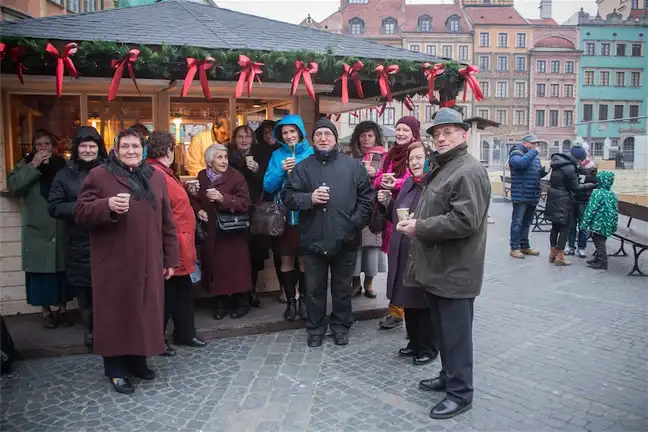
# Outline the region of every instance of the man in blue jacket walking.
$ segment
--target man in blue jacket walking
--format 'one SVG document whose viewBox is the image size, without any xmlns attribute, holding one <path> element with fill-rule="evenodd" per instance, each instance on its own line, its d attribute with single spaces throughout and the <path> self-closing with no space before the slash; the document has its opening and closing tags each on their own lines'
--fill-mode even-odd
<svg viewBox="0 0 648 432">
<path fill-rule="evenodd" d="M 529 233 L 541 192 L 540 181 L 547 173 L 541 164 L 536 147 L 540 140 L 534 135 L 527 135 L 522 140 L 522 144 L 511 149 L 508 162 L 511 173 L 511 196 L 513 204 L 513 210 L 510 231 L 510 256 L 521 260 L 527 256 L 538 256 L 539 252 L 531 248 L 529 241 Z"/>
</svg>

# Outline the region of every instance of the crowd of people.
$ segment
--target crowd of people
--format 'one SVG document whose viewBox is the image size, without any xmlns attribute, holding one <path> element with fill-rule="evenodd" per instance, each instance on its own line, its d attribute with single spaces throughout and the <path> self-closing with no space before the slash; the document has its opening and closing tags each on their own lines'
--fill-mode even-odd
<svg viewBox="0 0 648 432">
<path fill-rule="evenodd" d="M 394 146 L 386 150 L 378 124 L 363 121 L 353 134 L 350 155 L 340 151 L 337 128 L 326 116 L 319 119 L 309 135 L 298 114 L 262 123 L 255 132 L 247 125 L 236 127 L 228 143 L 223 137 L 224 122 L 219 121 L 197 141 L 189 156 L 196 179 L 182 183 L 178 176 L 175 138 L 167 131 L 153 131 L 137 126 L 120 131 L 110 152 L 94 127 L 77 128 L 69 162 L 55 153 L 55 136 L 41 129 L 33 136 L 33 151 L 18 163 L 7 179 L 9 192 L 22 198 L 23 236 L 23 266 L 27 276 L 27 302 L 41 307 L 45 327 L 74 324 L 66 304 L 77 296 L 85 328 L 85 343 L 104 359 L 104 372 L 117 392 L 131 394 L 135 389 L 129 378 L 155 379 L 155 372 L 148 367 L 147 357 L 176 354 L 172 344 L 205 347 L 195 330 L 191 277 L 200 263 L 200 283 L 206 296 L 213 297 L 213 319 L 240 318 L 261 302 L 254 291 L 265 260 L 272 256 L 286 304 L 284 320 L 305 319 L 309 347 L 319 347 L 330 328 L 335 345 L 346 345 L 352 322 L 352 297 L 362 294 L 375 299 L 373 279 L 379 272 L 387 270 L 389 313 L 380 323 L 381 328 L 393 328 L 405 321 L 409 343 L 397 353 L 422 366 L 441 356 L 441 375 L 418 383 L 421 390 L 445 392 L 445 398 L 431 409 L 432 418 L 450 418 L 472 407 L 472 323 L 475 297 L 479 295 L 483 277 L 490 184 L 486 171 L 467 151 L 468 126 L 456 110 L 440 109 L 428 133 L 434 137 L 435 151 L 421 144 L 419 120 L 408 115 L 397 122 Z M 276 235 L 249 230 L 263 202 L 282 209 L 285 221 Z M 164 340 L 168 320 L 173 319 L 173 342 Z M 333 309 L 327 314 L 329 274 Z"/>
</svg>

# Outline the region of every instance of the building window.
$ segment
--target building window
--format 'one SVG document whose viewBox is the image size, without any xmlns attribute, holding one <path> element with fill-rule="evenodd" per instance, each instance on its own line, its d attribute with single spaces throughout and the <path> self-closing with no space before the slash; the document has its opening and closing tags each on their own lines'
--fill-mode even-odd
<svg viewBox="0 0 648 432">
<path fill-rule="evenodd" d="M 433 121 L 433 116 L 435 112 L 434 107 L 433 105 L 428 104 L 426 105 L 425 106 L 425 122 L 428 123 Z"/>
<path fill-rule="evenodd" d="M 49 0 L 53 3 L 57 4 L 61 6 L 63 6 L 64 2 L 64 0 Z"/>
<path fill-rule="evenodd" d="M 409 110 L 409 111 L 408 115 L 416 118 L 417 119 L 421 118 L 420 117 L 420 106 L 418 105 L 414 105 L 414 110 Z"/>
<path fill-rule="evenodd" d="M 550 93 L 551 97 L 560 97 L 559 95 L 559 91 L 560 85 L 558 84 L 551 84 L 550 87 Z"/>
<path fill-rule="evenodd" d="M 496 113 L 496 117 L 495 121 L 501 124 L 507 124 L 507 111 L 505 110 L 497 110 Z"/>
<path fill-rule="evenodd" d="M 584 104 L 583 107 L 583 121 L 592 121 L 593 115 L 593 104 Z"/>
<path fill-rule="evenodd" d="M 538 60 L 537 63 L 537 72 L 540 73 L 546 73 L 546 61 L 544 60 Z"/>
<path fill-rule="evenodd" d="M 368 0 L 348 0 L 348 3 L 351 4 L 367 4 L 368 2 Z"/>
<path fill-rule="evenodd" d="M 515 82 L 515 90 L 514 97 L 517 98 L 526 98 L 526 83 L 524 82 Z"/>
<path fill-rule="evenodd" d="M 490 57 L 488 56 L 480 56 L 479 59 L 479 65 L 480 71 L 489 71 L 490 69 Z"/>
<path fill-rule="evenodd" d="M 450 45 L 443 45 L 442 48 L 442 56 L 450 59 L 451 57 L 452 59 L 452 46 Z"/>
<path fill-rule="evenodd" d="M 508 69 L 508 56 L 498 56 L 497 59 L 497 71 L 501 72 L 503 71 L 507 71 Z"/>
<path fill-rule="evenodd" d="M 631 52 L 631 56 L 634 57 L 641 57 L 642 55 L 641 51 L 642 45 L 640 44 L 632 44 Z"/>
<path fill-rule="evenodd" d="M 632 0 L 631 3 L 631 9 L 638 9 L 638 6 L 639 0 Z"/>
<path fill-rule="evenodd" d="M 426 53 L 433 56 L 436 56 L 436 46 L 434 45 L 427 45 L 426 48 Z"/>
<path fill-rule="evenodd" d="M 633 87 L 640 87 L 641 85 L 641 73 L 639 72 L 632 72 L 631 75 L 631 82 L 630 86 Z"/>
<path fill-rule="evenodd" d="M 564 126 L 572 126 L 573 124 L 573 111 L 569 110 L 568 111 L 564 111 Z"/>
<path fill-rule="evenodd" d="M 515 110 L 515 125 L 525 125 L 526 123 L 526 115 L 525 110 Z"/>
<path fill-rule="evenodd" d="M 610 43 L 601 43 L 601 56 L 610 56 Z"/>
<path fill-rule="evenodd" d="M 381 118 L 382 120 L 382 124 L 384 125 L 391 126 L 395 125 L 395 108 L 393 107 L 387 107 L 383 112 L 383 114 Z"/>
<path fill-rule="evenodd" d="M 85 0 L 84 3 L 84 12 L 95 12 L 96 10 L 96 0 Z"/>
<path fill-rule="evenodd" d="M 373 122 L 377 122 L 378 117 L 378 113 L 376 109 L 370 108 L 372 109 L 366 109 L 365 111 L 364 120 L 373 121 Z"/>
<path fill-rule="evenodd" d="M 496 98 L 507 98 L 507 94 L 508 84 L 507 82 L 501 82 L 501 81 L 496 83 Z"/>
<path fill-rule="evenodd" d="M 573 85 L 571 84 L 565 84 L 564 89 L 564 97 L 569 98 L 573 98 Z"/>
<path fill-rule="evenodd" d="M 481 82 L 480 84 L 484 97 L 489 97 L 489 82 Z"/>
<path fill-rule="evenodd" d="M 615 86 L 618 87 L 625 87 L 625 72 L 616 72 L 615 77 Z"/>
<path fill-rule="evenodd" d="M 560 73 L 560 61 L 551 61 L 551 73 Z"/>
<path fill-rule="evenodd" d="M 482 47 L 489 47 L 490 44 L 489 39 L 489 33 L 483 32 L 479 34 L 479 46 Z"/>
<path fill-rule="evenodd" d="M 545 111 L 543 110 L 536 110 L 536 126 L 540 127 L 544 127 L 545 123 Z"/>
<path fill-rule="evenodd" d="M 79 0 L 67 0 L 67 8 L 69 11 L 77 13 L 80 12 L 79 7 Z"/>
<path fill-rule="evenodd" d="M 593 156 L 598 157 L 604 156 L 603 155 L 603 146 L 604 148 L 603 142 L 594 142 L 593 149 Z"/>
<path fill-rule="evenodd" d="M 349 22 L 349 30 L 350 34 L 355 35 L 359 35 L 363 33 L 365 25 L 363 20 L 359 18 L 352 18 Z"/>
<path fill-rule="evenodd" d="M 624 114 L 624 105 L 614 105 L 614 119 L 622 119 Z"/>
<path fill-rule="evenodd" d="M 459 18 L 455 16 L 451 17 L 450 17 L 447 23 L 447 31 L 452 32 L 456 33 L 460 31 Z"/>
<path fill-rule="evenodd" d="M 351 125 L 356 125 L 360 122 L 359 115 L 356 113 L 358 112 L 348 113 L 348 123 Z"/>
<path fill-rule="evenodd" d="M 396 33 L 397 22 L 395 19 L 391 18 L 387 18 L 383 20 L 383 33 L 389 35 L 397 34 Z"/>
<path fill-rule="evenodd" d="M 629 112 L 630 122 L 636 122 L 639 120 L 637 119 L 639 112 L 639 105 L 629 105 Z"/>
<path fill-rule="evenodd" d="M 559 121 L 559 111 L 557 110 L 550 110 L 550 119 L 549 126 L 552 127 L 558 127 Z"/>
<path fill-rule="evenodd" d="M 409 50 L 415 52 L 420 52 L 420 45 L 416 44 L 409 46 Z"/>
<path fill-rule="evenodd" d="M 574 62 L 572 61 L 566 61 L 565 64 L 565 73 L 572 74 L 574 73 Z"/>
<path fill-rule="evenodd" d="M 478 117 L 485 118 L 483 119 L 488 119 L 489 117 L 489 110 L 485 109 L 479 109 L 478 112 Z"/>
<path fill-rule="evenodd" d="M 607 120 L 608 118 L 608 105 L 604 104 L 600 104 L 599 107 L 598 120 Z"/>
<path fill-rule="evenodd" d="M 626 56 L 626 44 L 621 43 L 617 43 L 616 48 L 616 56 Z"/>
<path fill-rule="evenodd" d="M 467 45 L 460 45 L 458 49 L 459 49 L 459 60 L 462 61 L 466 61 L 468 60 L 469 48 Z"/>
<path fill-rule="evenodd" d="M 498 47 L 501 48 L 507 48 L 508 46 L 508 44 L 507 33 L 498 33 Z"/>
<path fill-rule="evenodd" d="M 432 30 L 432 19 L 428 16 L 424 16 L 419 18 L 418 23 L 418 28 L 420 32 L 431 32 Z"/>
<path fill-rule="evenodd" d="M 591 43 L 589 42 L 585 44 L 585 55 L 590 56 L 596 55 L 595 54 L 595 43 Z"/>
<path fill-rule="evenodd" d="M 609 76 L 609 72 L 607 71 L 600 71 L 599 74 L 599 86 L 608 86 L 610 85 Z"/>
<path fill-rule="evenodd" d="M 516 48 L 525 48 L 526 42 L 526 34 L 524 33 L 517 33 L 516 38 Z"/>
<path fill-rule="evenodd" d="M 584 74 L 584 86 L 593 86 L 594 84 L 594 71 L 585 71 Z"/>
<path fill-rule="evenodd" d="M 524 56 L 516 56 L 516 69 L 514 69 L 518 72 L 525 72 L 526 70 L 526 57 Z"/>
<path fill-rule="evenodd" d="M 546 96 L 545 91 L 546 93 L 546 85 L 544 84 L 537 84 L 536 93 L 536 97 L 544 97 Z"/>
</svg>

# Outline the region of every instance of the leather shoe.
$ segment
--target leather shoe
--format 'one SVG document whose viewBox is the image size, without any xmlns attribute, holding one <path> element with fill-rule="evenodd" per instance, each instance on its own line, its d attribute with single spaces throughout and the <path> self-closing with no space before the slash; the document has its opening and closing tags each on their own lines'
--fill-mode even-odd
<svg viewBox="0 0 648 432">
<path fill-rule="evenodd" d="M 110 377 L 110 381 L 115 391 L 122 394 L 133 394 L 135 390 L 133 386 L 127 378 L 123 377 Z"/>
<path fill-rule="evenodd" d="M 171 345 L 167 344 L 165 344 L 165 351 L 161 354 L 159 355 L 167 357 L 172 357 L 176 355 L 176 350 Z"/>
<path fill-rule="evenodd" d="M 147 367 L 137 370 L 132 370 L 130 371 L 132 376 L 143 380 L 153 380 L 155 377 L 155 372 Z"/>
<path fill-rule="evenodd" d="M 444 399 L 432 408 L 430 413 L 430 417 L 434 419 L 448 419 L 456 416 L 471 409 L 473 404 L 465 402 L 460 403 L 447 399 Z"/>
<path fill-rule="evenodd" d="M 445 391 L 446 387 L 445 381 L 438 377 L 430 379 L 425 379 L 419 382 L 419 389 L 426 391 Z"/>
<path fill-rule="evenodd" d="M 416 356 L 413 360 L 413 364 L 416 365 L 423 365 L 431 362 L 435 360 L 436 356 L 436 355 L 423 354 L 423 355 Z"/>
<path fill-rule="evenodd" d="M 192 338 L 190 342 L 187 345 L 191 347 L 200 348 L 206 347 L 207 345 L 206 341 L 203 340 L 196 336 L 197 337 Z"/>
<path fill-rule="evenodd" d="M 216 320 L 220 320 L 224 319 L 226 315 L 227 315 L 225 310 L 216 310 L 213 316 L 213 319 Z"/>
<path fill-rule="evenodd" d="M 415 355 L 415 351 L 412 349 L 408 347 L 404 347 L 406 348 L 400 348 L 398 352 L 400 357 L 414 357 Z"/>
<path fill-rule="evenodd" d="M 342 345 L 347 345 L 349 341 L 348 339 L 348 335 L 345 333 L 334 333 L 333 335 L 334 343 L 337 345 L 344 346 Z"/>
<path fill-rule="evenodd" d="M 233 319 L 239 319 L 245 316 L 249 311 L 249 307 L 247 306 L 241 306 L 243 307 L 239 307 L 230 313 L 230 317 Z"/>
<path fill-rule="evenodd" d="M 84 345 L 88 348 L 92 348 L 94 340 L 93 335 L 92 333 L 86 333 L 84 336 Z"/>
<path fill-rule="evenodd" d="M 308 347 L 318 347 L 322 345 L 323 341 L 323 337 L 319 335 L 309 335 L 307 342 Z"/>
</svg>

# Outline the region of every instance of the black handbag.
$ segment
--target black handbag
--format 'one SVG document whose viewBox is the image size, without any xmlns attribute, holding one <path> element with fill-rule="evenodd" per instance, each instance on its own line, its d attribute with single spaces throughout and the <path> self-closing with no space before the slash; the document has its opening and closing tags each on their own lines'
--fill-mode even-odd
<svg viewBox="0 0 648 432">
<path fill-rule="evenodd" d="M 283 235 L 286 225 L 286 214 L 287 212 L 285 206 L 277 202 L 263 201 L 253 210 L 251 218 L 251 227 L 250 231 L 252 235 L 263 235 L 273 237 L 279 237 Z"/>
<path fill-rule="evenodd" d="M 381 209 L 382 205 L 376 199 L 373 204 L 370 219 L 368 225 L 369 230 L 374 234 L 379 234 L 383 232 L 386 220 L 386 210 Z"/>
<path fill-rule="evenodd" d="M 196 246 L 200 246 L 205 239 L 206 239 L 207 235 L 204 224 L 204 222 L 200 220 L 197 220 L 196 223 L 195 238 L 195 242 Z"/>
<path fill-rule="evenodd" d="M 250 215 L 247 213 L 240 213 L 236 214 L 232 213 L 220 213 L 220 212 L 216 214 L 218 226 L 221 231 L 228 232 L 234 232 L 246 230 L 250 227 Z"/>
</svg>

